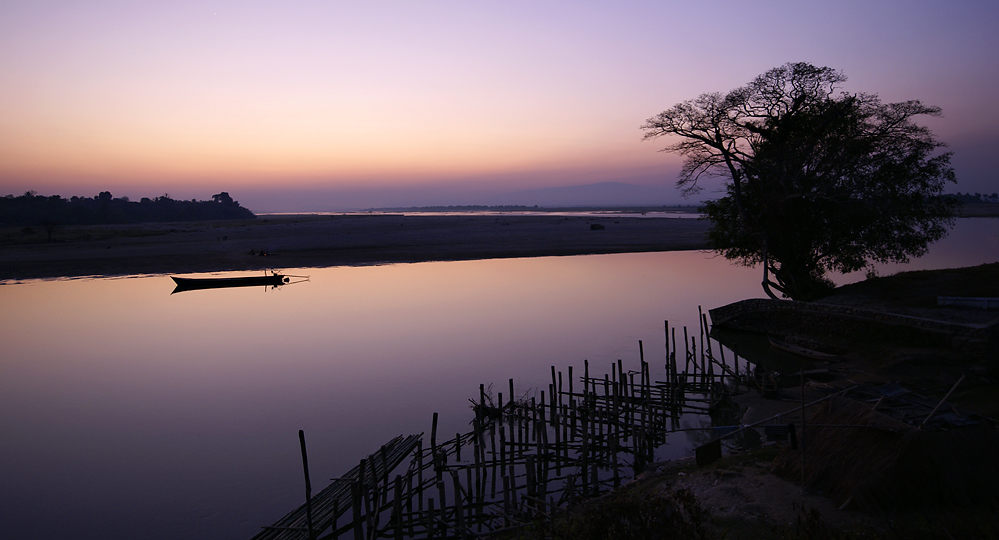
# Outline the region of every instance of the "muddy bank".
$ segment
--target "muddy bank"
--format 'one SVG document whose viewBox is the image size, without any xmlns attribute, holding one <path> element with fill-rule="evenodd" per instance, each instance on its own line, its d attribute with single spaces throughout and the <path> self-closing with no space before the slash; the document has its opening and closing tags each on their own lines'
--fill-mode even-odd
<svg viewBox="0 0 999 540">
<path fill-rule="evenodd" d="M 484 216 L 480 215 L 416 216 L 390 215 L 341 215 L 333 216 L 274 216 L 238 221 L 66 227 L 55 230 L 49 242 L 45 231 L 26 231 L 20 228 L 0 229 L 0 280 L 105 275 L 207 272 L 480 259 L 705 249 L 709 222 L 693 219 L 593 216 L 583 217 L 519 215 Z"/>
<path fill-rule="evenodd" d="M 812 303 L 782 301 L 748 300 L 712 309 L 713 334 L 724 343 L 737 347 L 752 360 L 767 365 L 775 354 L 767 336 L 773 336 L 812 350 L 836 353 L 839 361 L 832 366 L 854 369 L 851 379 L 882 383 L 893 382 L 928 396 L 941 396 L 963 377 L 950 400 L 994 418 L 999 416 L 999 313 L 995 310 L 938 304 L 937 297 L 999 297 L 999 262 L 972 267 L 908 272 L 869 280 L 837 288 L 832 295 Z"/>
</svg>

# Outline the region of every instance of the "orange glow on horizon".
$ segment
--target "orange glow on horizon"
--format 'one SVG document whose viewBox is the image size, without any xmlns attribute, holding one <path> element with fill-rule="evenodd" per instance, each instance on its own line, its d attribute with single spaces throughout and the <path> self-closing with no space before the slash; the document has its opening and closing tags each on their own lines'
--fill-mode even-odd
<svg viewBox="0 0 999 540">
<path fill-rule="evenodd" d="M 822 4 L 804 6 L 792 16 L 778 7 L 745 13 L 728 8 L 641 2 L 626 5 L 447 4 L 393 5 L 307 2 L 290 5 L 254 1 L 214 6 L 182 1 L 166 6 L 148 2 L 96 6 L 71 2 L 7 4 L 0 13 L 0 193 L 25 185 L 40 191 L 56 184 L 120 183 L 141 190 L 155 185 L 183 187 L 210 180 L 254 187 L 282 182 L 338 188 L 358 185 L 413 186 L 420 182 L 484 182 L 536 174 L 535 188 L 551 187 L 576 175 L 599 181 L 626 180 L 635 169 L 675 171 L 679 158 L 656 152 L 664 144 L 641 142 L 641 123 L 665 108 L 707 92 L 727 92 L 770 68 L 798 59 L 843 70 L 851 78 L 844 90 L 879 93 L 887 102 L 917 99 L 942 107 L 946 115 L 931 127 L 945 140 L 974 139 L 969 133 L 995 134 L 999 111 L 993 104 L 995 33 L 980 8 L 957 4 L 903 12 L 882 5 L 862 17 Z M 990 171 L 990 153 L 954 153 L 962 183 L 962 190 L 986 190 L 985 179 L 964 172 Z M 674 25 L 663 35 L 664 20 L 701 20 L 707 14 L 716 20 L 716 39 L 706 42 L 698 25 Z M 940 31 L 913 41 L 912 30 L 928 24 Z M 758 28 L 760 39 L 741 39 L 745 27 Z M 823 20 L 824 25 L 800 26 L 800 20 Z M 702 44 L 678 54 L 681 43 Z"/>
<path fill-rule="evenodd" d="M 654 151 L 655 146 L 638 142 L 637 132 L 626 144 L 601 145 L 593 138 L 586 140 L 559 139 L 540 130 L 507 125 L 507 132 L 464 132 L 452 126 L 438 124 L 426 130 L 400 128 L 389 137 L 370 126 L 357 125 L 335 130 L 252 117 L 229 126 L 218 119 L 206 119 L 200 126 L 182 125 L 168 121 L 139 123 L 112 116 L 87 124 L 81 121 L 28 127 L 29 121 L 0 133 L 0 178 L 48 179 L 69 178 L 102 178 L 109 181 L 142 178 L 169 178 L 181 183 L 212 179 L 233 179 L 247 185 L 259 185 L 293 177 L 300 185 L 333 181 L 341 185 L 377 183 L 387 185 L 406 183 L 418 179 L 470 178 L 551 170 L 580 171 L 665 165 L 664 156 Z"/>
</svg>

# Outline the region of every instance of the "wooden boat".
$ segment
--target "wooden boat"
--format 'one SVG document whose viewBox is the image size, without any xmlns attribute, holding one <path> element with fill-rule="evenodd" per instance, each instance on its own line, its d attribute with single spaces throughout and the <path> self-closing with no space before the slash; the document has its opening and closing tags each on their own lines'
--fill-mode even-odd
<svg viewBox="0 0 999 540">
<path fill-rule="evenodd" d="M 270 275 L 220 278 L 185 278 L 171 276 L 177 286 L 172 293 L 192 290 L 260 286 L 270 286 L 275 287 L 286 284 L 290 282 L 290 277 L 281 274 L 271 273 Z"/>
<path fill-rule="evenodd" d="M 795 345 L 777 339 L 772 336 L 768 336 L 769 341 L 772 346 L 783 351 L 802 356 L 818 360 L 831 361 L 838 361 L 842 359 L 840 355 L 818 351 Z"/>
</svg>

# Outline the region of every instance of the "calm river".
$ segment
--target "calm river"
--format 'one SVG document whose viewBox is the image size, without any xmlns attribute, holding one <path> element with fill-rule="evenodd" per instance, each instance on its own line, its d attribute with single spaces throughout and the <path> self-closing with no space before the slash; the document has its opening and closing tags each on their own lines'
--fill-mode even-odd
<svg viewBox="0 0 999 540">
<path fill-rule="evenodd" d="M 396 435 L 429 432 L 433 412 L 440 412 L 442 433 L 466 432 L 471 416 L 468 399 L 477 396 L 480 382 L 501 390 L 515 377 L 518 395 L 548 385 L 551 365 L 563 370 L 587 360 L 601 374 L 618 358 L 635 369 L 641 339 L 655 379 L 662 373 L 663 321 L 697 328 L 697 305 L 709 308 L 761 294 L 760 273 L 699 251 L 288 270 L 290 274 L 310 274 L 311 281 L 266 291 L 262 288 L 192 291 L 170 295 L 174 285 L 168 276 L 18 282 L 0 285 L 0 538 L 181 538 L 245 539 L 301 503 L 304 497 L 297 430 L 305 429 L 315 491 Z M 999 219 L 962 219 L 949 237 L 908 268 L 965 266 L 999 260 Z M 670 443 L 670 455 L 683 455 L 691 445 L 682 436 Z"/>
</svg>

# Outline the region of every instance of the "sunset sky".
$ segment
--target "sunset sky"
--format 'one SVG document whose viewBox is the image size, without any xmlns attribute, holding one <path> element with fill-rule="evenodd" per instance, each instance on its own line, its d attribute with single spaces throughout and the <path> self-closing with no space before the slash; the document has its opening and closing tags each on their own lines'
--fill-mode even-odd
<svg viewBox="0 0 999 540">
<path fill-rule="evenodd" d="M 675 104 L 705 92 L 732 90 L 770 68 L 798 60 L 841 70 L 849 77 L 845 90 L 878 93 L 885 102 L 915 99 L 943 108 L 944 118 L 922 120 L 952 147 L 959 184 L 949 191 L 999 192 L 999 176 L 992 162 L 999 147 L 999 4 L 992 1 L 804 2 L 799 1 L 679 2 L 272 2 L 6 1 L 0 3 L 0 195 L 34 190 L 44 194 L 92 196 L 103 190 L 133 198 L 162 195 L 206 199 L 223 189 L 254 211 L 290 211 L 313 205 L 347 208 L 389 205 L 482 203 L 496 193 L 610 181 L 662 186 L 674 183 L 680 158 L 656 152 L 665 142 L 641 142 L 643 120 Z"/>
</svg>

